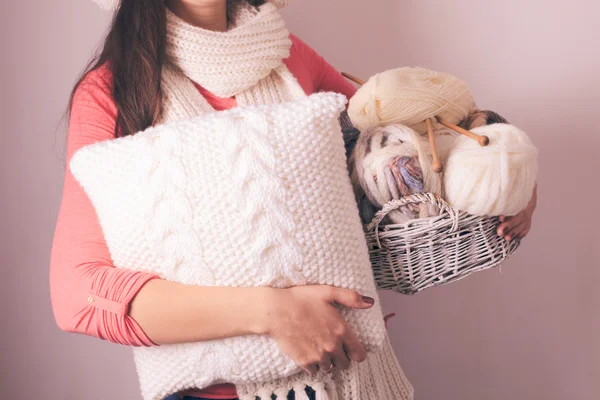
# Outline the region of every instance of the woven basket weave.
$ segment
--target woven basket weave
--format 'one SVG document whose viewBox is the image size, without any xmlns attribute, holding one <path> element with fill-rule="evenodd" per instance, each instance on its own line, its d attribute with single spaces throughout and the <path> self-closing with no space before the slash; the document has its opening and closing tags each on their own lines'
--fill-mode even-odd
<svg viewBox="0 0 600 400">
<path fill-rule="evenodd" d="M 365 231 L 372 265 L 377 286 L 381 289 L 392 290 L 409 295 L 415 294 L 425 289 L 459 280 L 475 272 L 498 266 L 520 246 L 519 240 L 507 241 L 496 233 L 500 220 L 496 217 L 482 217 L 455 210 L 441 198 L 433 194 L 428 193 L 408 196 L 398 200 L 393 200 L 386 204 L 365 227 Z M 431 203 L 439 206 L 440 214 L 436 217 L 416 219 L 404 224 L 381 224 L 388 213 L 408 204 Z"/>
</svg>

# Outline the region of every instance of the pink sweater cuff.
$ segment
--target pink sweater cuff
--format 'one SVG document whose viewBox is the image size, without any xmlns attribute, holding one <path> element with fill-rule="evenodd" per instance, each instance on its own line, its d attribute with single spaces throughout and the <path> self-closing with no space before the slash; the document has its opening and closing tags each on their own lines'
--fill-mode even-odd
<svg viewBox="0 0 600 400">
<path fill-rule="evenodd" d="M 158 275 L 134 271 L 109 268 L 100 273 L 95 277 L 92 287 L 85 300 L 91 314 L 96 314 L 93 319 L 98 321 L 98 336 L 117 343 L 136 346 L 157 346 L 147 336 L 137 322 L 128 315 L 130 303 L 145 283 L 152 279 L 158 279 Z"/>
</svg>

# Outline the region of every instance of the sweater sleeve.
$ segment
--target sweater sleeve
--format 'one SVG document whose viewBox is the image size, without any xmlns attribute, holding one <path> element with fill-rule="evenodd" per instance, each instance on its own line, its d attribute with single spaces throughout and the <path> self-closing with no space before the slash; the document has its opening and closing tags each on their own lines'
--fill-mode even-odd
<svg viewBox="0 0 600 400">
<path fill-rule="evenodd" d="M 64 179 L 62 200 L 56 224 L 50 262 L 50 289 L 53 312 L 58 326 L 64 331 L 84 334 L 124 345 L 139 346 L 150 346 L 154 345 L 134 319 L 128 315 L 130 302 L 145 283 L 157 275 L 115 268 L 113 264 L 95 211 L 87 195 L 72 175 L 68 166 L 72 156 L 79 148 L 92 143 L 113 138 L 117 112 L 109 86 L 104 67 L 88 74 L 74 95 L 69 125 L 67 145 L 67 166 Z"/>
<path fill-rule="evenodd" d="M 311 47 L 296 36 L 291 33 L 290 37 L 295 48 L 306 67 L 310 72 L 312 78 L 312 82 L 315 92 L 324 91 L 330 91 L 340 93 L 344 95 L 349 99 L 356 93 L 356 87 L 345 78 L 319 54 Z"/>
</svg>

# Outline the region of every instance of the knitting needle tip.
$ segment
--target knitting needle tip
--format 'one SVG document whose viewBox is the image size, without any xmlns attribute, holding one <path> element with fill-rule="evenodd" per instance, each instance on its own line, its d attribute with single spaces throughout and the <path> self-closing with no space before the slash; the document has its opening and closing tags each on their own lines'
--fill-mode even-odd
<svg viewBox="0 0 600 400">
<path fill-rule="evenodd" d="M 365 81 L 348 73 L 344 72 L 340 73 L 346 78 L 356 83 L 361 86 L 365 84 Z"/>
<path fill-rule="evenodd" d="M 479 145 L 483 147 L 488 145 L 489 143 L 490 142 L 488 137 L 486 136 L 478 136 L 480 137 L 476 140 L 478 141 Z"/>
<path fill-rule="evenodd" d="M 477 141 L 479 145 L 483 147 L 489 145 L 489 138 L 486 136 L 481 136 L 473 133 L 467 130 L 449 122 L 438 116 L 435 116 L 437 122 L 459 133 L 472 139 Z"/>
</svg>

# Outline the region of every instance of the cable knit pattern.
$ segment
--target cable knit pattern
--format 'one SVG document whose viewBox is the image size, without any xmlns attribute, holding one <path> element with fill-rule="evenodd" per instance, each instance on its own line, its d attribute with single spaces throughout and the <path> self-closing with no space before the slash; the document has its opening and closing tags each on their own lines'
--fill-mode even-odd
<svg viewBox="0 0 600 400">
<path fill-rule="evenodd" d="M 156 272 L 164 279 L 203 286 L 269 286 L 286 287 L 304 284 L 328 284 L 360 290 L 364 295 L 376 296 L 366 245 L 345 164 L 345 152 L 338 119 L 346 100 L 339 94 L 324 93 L 277 105 L 245 107 L 157 126 L 136 135 L 91 145 L 79 150 L 72 158 L 71 169 L 90 197 L 99 217 L 112 256 L 117 267 Z M 281 352 L 271 338 L 247 336 L 217 341 L 134 349 L 145 399 L 159 399 L 175 391 L 227 381 L 237 384 L 252 382 L 265 383 L 300 372 L 300 368 Z M 380 307 L 368 310 L 342 309 L 342 313 L 355 330 L 368 351 L 379 351 L 386 335 Z"/>
<path fill-rule="evenodd" d="M 169 23 L 171 54 L 180 53 L 162 68 L 163 114 L 155 126 L 135 135 L 90 145 L 79 150 L 71 159 L 70 170 L 91 199 L 116 267 L 153 272 L 170 281 L 206 286 L 283 287 L 308 284 L 327 284 L 356 290 L 377 300 L 370 310 L 339 309 L 369 353 L 368 361 L 341 374 L 309 376 L 279 349 L 272 337 L 255 335 L 194 343 L 133 348 L 134 356 L 144 400 L 160 400 L 175 392 L 227 382 L 236 384 L 238 395 L 244 400 L 286 399 L 289 391 L 294 389 L 297 400 L 308 400 L 303 389 L 308 385 L 316 391 L 318 400 L 411 399 L 411 391 L 389 345 L 368 256 L 368 250 L 346 166 L 345 149 L 338 118 L 346 103 L 345 96 L 329 92 L 307 96 L 280 58 L 286 56 L 268 41 L 280 42 L 279 33 L 270 33 L 252 52 L 271 66 L 243 71 L 232 67 L 249 59 L 239 50 L 219 68 L 237 73 L 242 79 L 233 79 L 225 74 L 211 75 L 211 87 L 235 94 L 239 108 L 216 113 L 191 82 L 197 71 L 210 71 L 214 61 L 200 46 L 207 31 L 192 29 L 172 14 Z M 278 18 L 255 15 L 243 6 L 234 33 L 258 22 L 259 29 L 272 32 L 272 25 L 260 21 Z M 242 34 L 234 40 L 243 51 L 247 37 Z M 275 8 L 266 3 L 258 12 L 272 13 Z"/>
<path fill-rule="evenodd" d="M 337 394 L 337 398 L 342 399 L 359 399 L 363 400 L 378 399 L 392 400 L 401 399 L 413 399 L 414 395 L 414 389 L 404 374 L 394 353 L 389 337 L 386 337 L 382 351 L 375 353 L 368 354 L 366 361 L 356 365 L 349 369 L 344 371 L 335 370 L 332 377 L 334 381 L 345 382 L 349 384 L 339 385 L 336 386 Z"/>
</svg>

